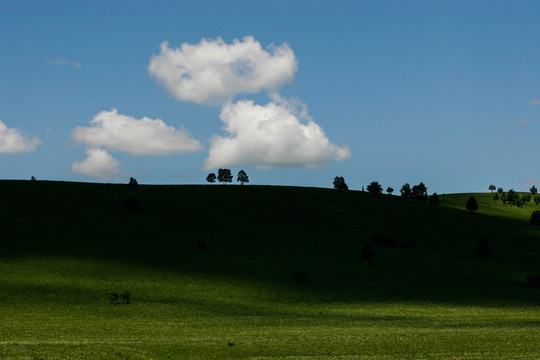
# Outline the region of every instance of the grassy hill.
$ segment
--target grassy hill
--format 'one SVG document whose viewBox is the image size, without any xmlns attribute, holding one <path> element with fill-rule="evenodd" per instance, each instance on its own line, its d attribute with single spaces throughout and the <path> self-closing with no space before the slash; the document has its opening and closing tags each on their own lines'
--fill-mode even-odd
<svg viewBox="0 0 540 360">
<path fill-rule="evenodd" d="M 469 214 L 464 205 L 470 194 L 445 195 L 437 207 L 392 196 L 372 197 L 367 193 L 326 189 L 261 186 L 140 186 L 133 190 L 124 185 L 114 185 L 36 181 L 0 181 L 0 217 L 2 224 L 0 251 L 0 359 L 63 359 L 67 358 L 116 359 L 365 359 L 407 358 L 414 359 L 540 358 L 540 289 L 527 287 L 526 276 L 540 271 L 540 230 L 529 225 L 528 218 L 536 208 L 532 202 L 520 208 L 492 200 L 492 194 L 475 194 L 480 210 Z M 366 265 L 360 258 L 361 249 L 373 236 L 395 240 L 397 247 L 375 247 L 375 262 Z M 110 292 L 130 292 L 130 305 L 110 305 L 108 297 Z M 488 259 L 474 254 L 480 237 L 487 237 L 493 253 Z M 293 281 L 291 270 L 310 272 L 306 282 Z M 126 198 L 137 198 L 131 209 L 126 209 Z M 202 240 L 207 249 L 196 246 Z"/>
</svg>

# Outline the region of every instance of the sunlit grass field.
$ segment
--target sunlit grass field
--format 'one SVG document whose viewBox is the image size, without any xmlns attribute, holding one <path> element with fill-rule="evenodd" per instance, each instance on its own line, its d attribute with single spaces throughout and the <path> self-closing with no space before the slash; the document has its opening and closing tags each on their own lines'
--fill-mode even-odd
<svg viewBox="0 0 540 360">
<path fill-rule="evenodd" d="M 526 276 L 540 273 L 540 230 L 527 223 L 533 210 L 540 210 L 532 201 L 521 209 L 492 199 L 492 194 L 460 194 L 440 196 L 441 204 L 435 207 L 394 196 L 373 197 L 363 192 L 308 188 L 220 185 L 184 186 L 140 186 L 135 190 L 123 185 L 17 181 L 0 181 L 0 216 L 3 232 L 0 242 L 0 359 L 540 359 L 540 289 L 528 287 Z M 361 260 L 359 252 L 372 235 L 394 239 L 398 246 L 392 248 L 374 247 L 377 256 L 370 265 Z M 477 257 L 475 249 L 480 238 L 486 236 L 493 252 L 488 258 Z M 130 304 L 112 305 L 109 300 L 109 293 L 131 293 Z M 473 214 L 464 209 L 467 198 L 472 195 L 478 199 L 479 210 Z M 293 269 L 308 272 L 307 282 L 297 282 L 290 276 Z M 126 210 L 124 204 L 126 197 L 138 198 L 138 210 Z M 196 246 L 202 241 L 207 249 Z"/>
</svg>

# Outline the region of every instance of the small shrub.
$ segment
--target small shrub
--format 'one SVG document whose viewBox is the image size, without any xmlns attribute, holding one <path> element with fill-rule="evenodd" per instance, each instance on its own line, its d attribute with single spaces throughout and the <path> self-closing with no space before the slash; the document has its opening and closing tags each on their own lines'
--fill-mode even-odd
<svg viewBox="0 0 540 360">
<path fill-rule="evenodd" d="M 477 200 L 473 197 L 469 197 L 466 204 L 466 209 L 472 212 L 478 210 L 478 205 Z"/>
<path fill-rule="evenodd" d="M 294 281 L 299 282 L 306 282 L 309 275 L 309 273 L 305 271 L 299 270 L 293 270 L 292 272 L 291 270 L 291 275 Z"/>
<path fill-rule="evenodd" d="M 361 250 L 361 259 L 367 263 L 365 264 L 368 264 L 374 259 L 376 254 L 369 243 L 366 243 Z"/>
<path fill-rule="evenodd" d="M 138 187 L 138 183 L 136 179 L 132 177 L 131 176 L 129 183 L 128 182 L 128 187 L 132 189 L 136 189 Z"/>
<path fill-rule="evenodd" d="M 123 292 L 121 296 L 122 300 L 122 304 L 130 304 L 130 300 L 131 294 L 128 292 Z"/>
<path fill-rule="evenodd" d="M 31 181 L 35 182 L 36 180 L 36 179 L 33 175 L 31 178 Z"/>
<path fill-rule="evenodd" d="M 493 200 L 498 201 L 496 200 L 500 200 L 499 199 L 498 193 L 495 193 L 493 197 Z"/>
<path fill-rule="evenodd" d="M 484 258 L 489 256 L 492 252 L 489 243 L 485 237 L 482 237 L 479 241 L 476 248 L 476 254 Z"/>
<path fill-rule="evenodd" d="M 433 194 L 429 199 L 429 205 L 434 206 L 436 206 L 440 204 L 440 201 L 438 196 L 437 193 L 433 193 Z"/>
<path fill-rule="evenodd" d="M 371 244 L 375 246 L 390 248 L 394 248 L 397 247 L 397 243 L 393 240 L 394 239 L 382 237 L 375 235 L 371 235 L 370 240 Z"/>
<path fill-rule="evenodd" d="M 535 195 L 534 199 L 533 200 L 536 206 L 537 205 L 540 203 L 540 195 Z"/>
<path fill-rule="evenodd" d="M 236 344 L 232 341 L 230 340 L 227 342 L 227 346 L 230 347 L 234 347 L 235 345 Z"/>
<path fill-rule="evenodd" d="M 535 210 L 531 215 L 530 220 L 530 224 L 534 226 L 540 226 L 540 212 L 539 210 Z"/>
<path fill-rule="evenodd" d="M 535 274 L 527 276 L 527 281 L 530 287 L 540 288 L 540 275 Z"/>
<path fill-rule="evenodd" d="M 204 241 L 198 241 L 197 246 L 197 248 L 201 250 L 205 250 L 207 249 L 207 245 L 206 244 Z"/>
<path fill-rule="evenodd" d="M 109 300 L 110 304 L 115 305 L 116 305 L 120 304 L 119 299 L 119 294 L 115 292 L 111 292 L 113 293 L 109 293 Z"/>
<path fill-rule="evenodd" d="M 124 209 L 128 211 L 137 211 L 139 208 L 139 201 L 137 198 L 133 197 L 129 196 L 131 197 L 127 197 L 124 201 Z"/>
</svg>

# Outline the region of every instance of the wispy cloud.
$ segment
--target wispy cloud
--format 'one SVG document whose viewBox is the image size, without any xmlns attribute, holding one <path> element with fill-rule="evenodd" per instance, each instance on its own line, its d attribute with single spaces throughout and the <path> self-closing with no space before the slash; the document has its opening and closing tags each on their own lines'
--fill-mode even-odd
<svg viewBox="0 0 540 360">
<path fill-rule="evenodd" d="M 68 61 L 62 58 L 58 57 L 57 57 L 53 59 L 47 59 L 45 60 L 46 64 L 47 64 L 51 66 L 72 66 L 79 69 L 82 68 L 82 64 L 80 62 L 76 61 Z"/>
<path fill-rule="evenodd" d="M 540 105 L 540 99 L 537 99 L 535 98 L 531 100 L 530 105 L 532 106 L 536 106 Z"/>
<path fill-rule="evenodd" d="M 192 138 L 189 132 L 184 129 L 177 129 L 167 125 L 160 119 L 152 119 L 145 117 L 138 119 L 118 113 L 115 108 L 110 111 L 103 111 L 97 114 L 90 122 L 91 127 L 78 127 L 73 130 L 71 137 L 76 142 L 85 144 L 93 148 L 105 147 L 113 151 L 120 151 L 135 155 L 155 155 L 159 156 L 175 154 L 181 152 L 187 153 L 202 150 L 203 146 L 198 140 Z"/>
<path fill-rule="evenodd" d="M 532 122 L 529 118 L 523 117 L 524 118 L 520 118 L 517 120 L 517 124 L 520 125 L 526 125 L 531 123 Z"/>
<path fill-rule="evenodd" d="M 33 151 L 42 143 L 38 137 L 29 137 L 19 130 L 14 128 L 8 128 L 0 119 L 0 154 L 13 154 L 29 152 Z"/>
</svg>

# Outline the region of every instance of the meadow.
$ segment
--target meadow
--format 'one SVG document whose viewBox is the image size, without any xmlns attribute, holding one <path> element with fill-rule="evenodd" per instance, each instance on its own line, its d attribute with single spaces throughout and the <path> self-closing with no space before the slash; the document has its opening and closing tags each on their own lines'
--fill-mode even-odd
<svg viewBox="0 0 540 360">
<path fill-rule="evenodd" d="M 374 197 L 364 192 L 314 188 L 224 185 L 141 186 L 130 190 L 127 185 L 36 181 L 0 181 L 0 359 L 540 359 L 540 289 L 528 286 L 526 276 L 540 273 L 540 229 L 528 224 L 532 211 L 540 209 L 531 202 L 520 208 L 494 201 L 491 193 L 441 195 L 438 207 L 386 195 Z M 369 265 L 360 259 L 361 248 L 374 236 L 395 240 L 396 247 L 373 246 L 377 256 Z M 474 251 L 481 237 L 487 238 L 493 253 L 488 257 L 479 257 Z M 130 293 L 130 304 L 111 304 L 109 293 Z M 478 199 L 479 211 L 472 213 L 465 209 L 465 202 L 471 194 Z M 290 274 L 295 270 L 308 272 L 307 281 L 296 281 Z M 137 200 L 126 205 L 126 197 Z"/>
</svg>

